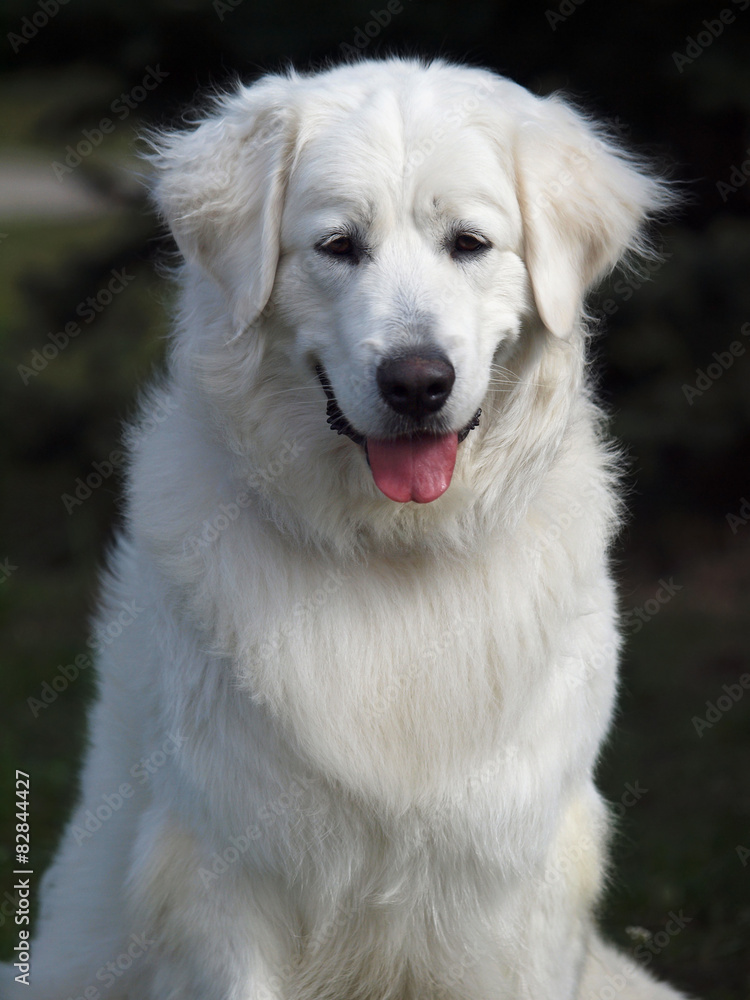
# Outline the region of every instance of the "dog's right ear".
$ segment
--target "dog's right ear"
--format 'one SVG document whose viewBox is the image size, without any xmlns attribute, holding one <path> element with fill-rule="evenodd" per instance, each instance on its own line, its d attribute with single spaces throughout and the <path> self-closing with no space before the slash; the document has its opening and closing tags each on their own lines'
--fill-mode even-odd
<svg viewBox="0 0 750 1000">
<path fill-rule="evenodd" d="M 273 75 L 216 102 L 214 111 L 191 131 L 172 131 L 148 136 L 151 150 L 146 156 L 156 170 L 152 194 L 185 259 L 202 267 L 221 287 L 227 299 L 237 336 L 257 319 L 271 297 L 279 256 L 279 234 L 287 177 L 293 153 L 295 131 L 289 91 L 294 83 L 289 79 Z"/>
<path fill-rule="evenodd" d="M 644 222 L 664 212 L 675 200 L 670 185 L 638 163 L 584 116 L 558 97 L 535 99 L 519 130 L 516 153 L 518 195 L 524 224 L 525 258 L 539 315 L 547 329 L 558 337 L 568 338 L 581 312 L 586 292 L 626 255 L 649 254 L 648 242 L 643 235 Z"/>
</svg>

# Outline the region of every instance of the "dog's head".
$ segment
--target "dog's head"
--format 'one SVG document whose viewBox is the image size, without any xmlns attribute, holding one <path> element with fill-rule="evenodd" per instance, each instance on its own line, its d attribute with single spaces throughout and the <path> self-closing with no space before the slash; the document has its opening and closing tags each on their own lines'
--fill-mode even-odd
<svg viewBox="0 0 750 1000">
<path fill-rule="evenodd" d="M 551 345 L 579 337 L 585 292 L 627 252 L 638 248 L 644 219 L 667 202 L 666 189 L 560 98 L 542 99 L 487 71 L 392 60 L 346 66 L 310 76 L 270 76 L 224 100 L 196 130 L 163 136 L 157 142 L 155 197 L 197 282 L 218 288 L 226 320 L 218 349 L 276 358 L 263 374 L 266 407 L 286 406 L 294 389 L 317 414 L 316 432 L 335 444 L 327 424 L 339 432 L 365 492 L 370 471 L 379 491 L 395 501 L 432 502 L 448 488 L 457 457 L 493 391 L 508 396 L 534 373 L 508 368 L 526 340 Z"/>
</svg>

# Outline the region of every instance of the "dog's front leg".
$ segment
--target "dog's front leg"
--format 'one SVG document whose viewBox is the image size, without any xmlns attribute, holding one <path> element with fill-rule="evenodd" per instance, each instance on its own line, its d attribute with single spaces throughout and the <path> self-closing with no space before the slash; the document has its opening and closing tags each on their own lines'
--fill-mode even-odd
<svg viewBox="0 0 750 1000">
<path fill-rule="evenodd" d="M 283 915 L 269 919 L 269 907 L 278 909 L 281 892 L 272 877 L 250 876 L 239 859 L 218 874 L 210 868 L 210 854 L 198 835 L 171 813 L 154 808 L 143 817 L 130 876 L 130 925 L 141 929 L 151 943 L 147 957 L 138 970 L 133 987 L 129 985 L 128 1000 L 283 1000 L 283 982 L 276 972 L 281 965 L 282 947 L 276 927 L 283 925 Z"/>
</svg>

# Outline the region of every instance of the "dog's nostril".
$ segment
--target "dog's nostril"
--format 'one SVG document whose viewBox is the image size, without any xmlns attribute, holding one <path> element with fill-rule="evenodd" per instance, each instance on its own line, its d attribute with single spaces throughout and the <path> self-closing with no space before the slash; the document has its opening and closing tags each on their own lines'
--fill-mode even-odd
<svg viewBox="0 0 750 1000">
<path fill-rule="evenodd" d="M 455 371 L 450 361 L 440 353 L 414 353 L 384 360 L 377 369 L 377 381 L 382 398 L 393 409 L 400 414 L 420 419 L 439 410 L 447 400 L 455 382 Z"/>
</svg>

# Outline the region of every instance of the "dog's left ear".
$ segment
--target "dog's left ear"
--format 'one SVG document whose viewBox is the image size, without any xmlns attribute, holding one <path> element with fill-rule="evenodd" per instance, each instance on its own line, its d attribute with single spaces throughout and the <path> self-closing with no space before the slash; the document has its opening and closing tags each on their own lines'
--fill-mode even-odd
<svg viewBox="0 0 750 1000">
<path fill-rule="evenodd" d="M 580 315 L 586 292 L 628 252 L 640 253 L 647 249 L 642 236 L 643 226 L 649 216 L 666 208 L 673 200 L 667 183 L 649 174 L 600 130 L 557 96 L 535 101 L 535 114 L 528 116 L 519 129 L 516 156 L 517 187 L 524 228 L 525 259 L 539 316 L 547 329 L 560 338 L 569 337 Z"/>
<path fill-rule="evenodd" d="M 232 315 L 235 334 L 241 333 L 257 319 L 271 297 L 279 256 L 279 235 L 282 209 L 295 132 L 291 98 L 292 80 L 270 75 L 232 95 L 218 99 L 215 111 L 193 129 L 149 136 L 151 152 L 145 155 L 155 169 L 153 196 L 188 264 L 197 264 L 222 288 Z"/>
</svg>

